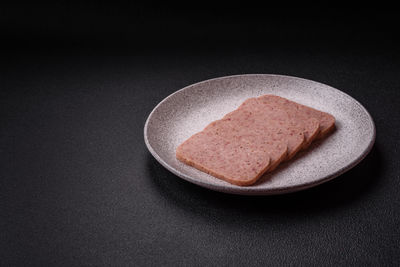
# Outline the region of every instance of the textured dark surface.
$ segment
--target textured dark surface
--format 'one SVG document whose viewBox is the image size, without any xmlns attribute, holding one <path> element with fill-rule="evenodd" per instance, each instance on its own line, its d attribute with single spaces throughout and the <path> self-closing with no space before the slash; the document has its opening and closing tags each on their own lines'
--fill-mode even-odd
<svg viewBox="0 0 400 267">
<path fill-rule="evenodd" d="M 1 52 L 0 72 L 0 265 L 46 265 L 65 266 L 88 265 L 321 265 L 398 265 L 400 261 L 400 197 L 399 136 L 400 62 L 396 29 L 388 18 L 377 24 L 372 12 L 354 19 L 351 12 L 342 17 L 334 12 L 300 21 L 303 17 L 294 12 L 270 19 L 247 20 L 211 15 L 206 22 L 201 20 L 202 11 L 197 12 L 191 16 L 167 15 L 159 16 L 160 11 L 131 20 L 123 8 L 98 8 L 88 17 L 83 16 L 90 8 L 80 9 L 75 20 L 64 20 L 72 14 L 59 10 L 48 20 L 42 18 L 49 12 L 41 10 L 37 21 L 18 12 L 18 7 L 3 12 L 4 42 L 9 47 Z M 157 103 L 173 92 L 189 84 L 210 78 L 240 73 L 275 73 L 302 77 L 325 83 L 344 91 L 358 100 L 369 110 L 376 123 L 377 137 L 375 147 L 363 162 L 344 175 L 326 184 L 298 193 L 269 197 L 252 197 L 228 195 L 206 190 L 175 177 L 154 160 L 146 149 L 143 139 L 143 127 L 148 114 Z M 100 24 L 100 30 L 95 25 L 105 17 L 113 22 Z"/>
</svg>

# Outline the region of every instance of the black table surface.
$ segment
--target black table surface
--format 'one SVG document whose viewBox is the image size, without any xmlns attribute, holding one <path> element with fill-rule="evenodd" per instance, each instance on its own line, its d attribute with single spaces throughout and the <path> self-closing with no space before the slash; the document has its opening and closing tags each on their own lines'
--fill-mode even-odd
<svg viewBox="0 0 400 267">
<path fill-rule="evenodd" d="M 214 23 L 204 27 L 184 16 L 191 23 L 185 26 L 172 20 L 152 24 L 135 31 L 126 26 L 116 33 L 111 30 L 122 21 L 114 22 L 111 27 L 93 34 L 86 18 L 71 26 L 76 32 L 72 34 L 67 26 L 55 31 L 62 23 L 43 29 L 44 19 L 30 27 L 28 22 L 7 28 L 8 49 L 2 52 L 0 83 L 0 160 L 0 265 L 54 265 L 58 266 L 95 265 L 172 265 L 224 265 L 390 265 L 400 265 L 400 185 L 399 144 L 400 54 L 392 29 L 370 28 L 371 24 L 359 32 L 356 24 L 349 30 L 346 24 L 334 25 L 320 18 L 328 30 L 316 27 L 312 19 L 298 26 L 295 20 L 271 29 L 269 20 L 242 23 L 233 19 L 227 24 L 212 17 Z M 311 189 L 286 195 L 253 197 L 224 194 L 204 189 L 180 179 L 165 169 L 150 155 L 144 143 L 143 129 L 146 118 L 157 103 L 170 94 L 187 85 L 214 77 L 245 73 L 270 73 L 297 76 L 325 83 L 345 92 L 361 102 L 374 118 L 377 131 L 376 143 L 368 156 L 356 167 L 332 181 Z M 82 21 L 88 27 L 81 30 L 78 26 Z M 157 36 L 146 34 L 150 28 Z"/>
</svg>

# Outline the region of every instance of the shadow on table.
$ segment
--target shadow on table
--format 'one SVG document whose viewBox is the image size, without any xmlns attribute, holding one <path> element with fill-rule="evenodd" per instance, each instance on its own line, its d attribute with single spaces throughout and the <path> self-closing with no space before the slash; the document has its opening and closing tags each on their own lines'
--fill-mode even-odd
<svg viewBox="0 0 400 267">
<path fill-rule="evenodd" d="M 359 164 L 349 171 L 333 180 L 319 186 L 299 192 L 281 195 L 269 196 L 247 196 L 233 195 L 212 191 L 195 185 L 183 180 L 171 173 L 162 166 L 149 154 L 147 161 L 147 168 L 156 189 L 167 201 L 173 202 L 181 208 L 188 212 L 196 213 L 200 216 L 217 216 L 229 218 L 233 215 L 239 216 L 241 215 L 263 217 L 284 216 L 288 217 L 302 214 L 313 215 L 338 209 L 360 199 L 373 191 L 383 169 L 381 156 L 379 151 L 379 147 L 375 144 L 369 155 Z"/>
</svg>

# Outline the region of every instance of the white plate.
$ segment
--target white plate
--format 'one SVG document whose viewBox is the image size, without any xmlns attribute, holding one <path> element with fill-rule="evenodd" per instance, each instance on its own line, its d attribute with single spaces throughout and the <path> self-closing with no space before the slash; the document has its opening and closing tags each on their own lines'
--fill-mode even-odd
<svg viewBox="0 0 400 267">
<path fill-rule="evenodd" d="M 364 107 L 350 96 L 330 86 L 309 80 L 288 76 L 264 74 L 248 74 L 223 77 L 204 81 L 186 87 L 170 95 L 157 105 L 147 119 L 144 130 L 144 139 L 149 150 L 156 160 L 169 170 L 178 176 L 197 185 L 214 190 L 228 193 L 250 195 L 266 195 L 288 193 L 312 187 L 330 180 L 349 170 L 360 162 L 370 151 L 375 140 L 375 128 L 372 118 Z M 195 133 L 200 131 L 211 122 L 221 118 L 227 113 L 235 109 L 247 98 L 259 96 L 266 94 L 272 94 L 281 96 L 297 102 L 332 114 L 336 119 L 336 131 L 325 139 L 314 143 L 306 151 L 299 153 L 293 160 L 283 164 L 276 170 L 263 176 L 255 185 L 244 187 L 233 185 L 197 170 L 178 161 L 175 156 L 175 151 L 178 145 Z"/>
</svg>

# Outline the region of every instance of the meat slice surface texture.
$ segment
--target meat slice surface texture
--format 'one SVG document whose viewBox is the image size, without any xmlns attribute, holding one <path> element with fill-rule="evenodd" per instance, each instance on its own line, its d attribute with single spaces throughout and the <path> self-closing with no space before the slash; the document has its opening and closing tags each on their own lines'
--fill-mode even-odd
<svg viewBox="0 0 400 267">
<path fill-rule="evenodd" d="M 272 105 L 279 106 L 287 111 L 291 117 L 305 122 L 308 121 L 308 129 L 305 135 L 306 142 L 305 149 L 315 138 L 320 139 L 325 137 L 335 129 L 335 118 L 331 114 L 317 110 L 312 108 L 295 102 L 279 96 L 273 95 L 265 95 L 258 98 L 263 102 L 268 105 Z M 318 121 L 319 125 L 319 129 L 316 135 L 313 129 L 315 122 L 310 121 L 311 118 Z"/>
<path fill-rule="evenodd" d="M 176 154 L 178 159 L 183 162 L 198 169 L 230 183 L 242 186 L 246 185 L 250 185 L 257 181 L 270 166 L 270 158 L 269 154 L 252 146 L 248 146 L 243 142 L 223 138 L 210 132 L 203 131 L 192 136 L 177 148 Z"/>
<path fill-rule="evenodd" d="M 282 138 L 281 134 L 279 134 L 279 128 L 272 128 L 266 129 L 262 127 L 256 127 L 259 126 L 256 122 L 246 119 L 250 114 L 244 112 L 241 114 L 235 114 L 235 119 L 228 117 L 226 117 L 221 120 L 213 122 L 204 129 L 204 132 L 219 136 L 220 137 L 227 140 L 232 140 L 235 142 L 239 142 L 243 146 L 250 147 L 254 150 L 259 150 L 269 154 L 270 158 L 270 166 L 268 170 L 273 170 L 286 158 L 288 147 L 288 142 Z M 245 121 L 250 123 L 244 127 Z M 236 117 L 240 115 L 240 119 Z M 237 122 L 242 122 L 242 125 Z"/>
<path fill-rule="evenodd" d="M 284 109 L 270 105 L 266 105 L 258 98 L 250 98 L 243 102 L 241 106 L 237 110 L 250 114 L 247 119 L 242 120 L 242 122 L 245 126 L 248 124 L 256 124 L 260 134 L 263 132 L 276 132 L 280 139 L 286 141 L 288 146 L 287 151 L 287 155 L 283 160 L 288 160 L 294 157 L 299 150 L 303 148 L 305 141 L 304 133 L 305 131 L 303 122 L 290 117 L 288 113 Z M 235 112 L 228 113 L 224 118 L 234 117 L 238 114 Z M 273 170 L 274 168 L 269 169 Z"/>
</svg>

